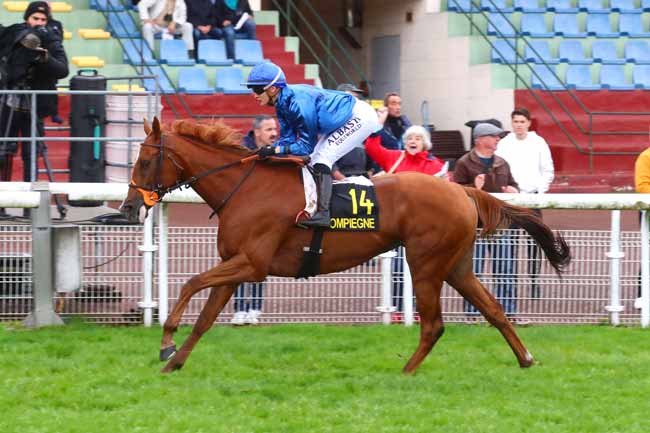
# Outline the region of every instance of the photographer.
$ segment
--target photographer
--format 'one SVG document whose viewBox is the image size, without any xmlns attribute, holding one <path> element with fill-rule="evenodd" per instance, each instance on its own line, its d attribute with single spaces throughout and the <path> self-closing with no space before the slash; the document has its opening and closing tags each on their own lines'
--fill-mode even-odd
<svg viewBox="0 0 650 433">
<path fill-rule="evenodd" d="M 65 78 L 68 74 L 68 61 L 63 47 L 61 34 L 46 27 L 51 17 L 49 5 L 43 1 L 34 1 L 29 4 L 24 15 L 25 22 L 0 29 L 0 40 L 2 44 L 0 50 L 0 88 L 12 90 L 45 90 L 52 89 L 53 80 Z M 0 95 L 0 136 L 30 138 L 31 130 L 31 95 Z M 44 136 L 43 118 L 56 114 L 57 95 L 40 95 L 36 99 L 37 116 L 36 123 L 38 136 Z M 17 143 L 0 142 L 0 181 L 11 181 L 12 159 L 17 151 Z M 23 180 L 31 182 L 31 141 L 23 141 L 21 153 L 24 166 Z M 37 152 L 41 155 L 44 144 L 41 140 L 37 144 Z"/>
</svg>

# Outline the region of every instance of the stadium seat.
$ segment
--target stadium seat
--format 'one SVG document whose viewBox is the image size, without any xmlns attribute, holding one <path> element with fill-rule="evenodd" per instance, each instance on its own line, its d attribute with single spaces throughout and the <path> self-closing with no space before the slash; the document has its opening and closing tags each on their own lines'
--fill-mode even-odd
<svg viewBox="0 0 650 433">
<path fill-rule="evenodd" d="M 577 14 L 561 13 L 557 13 L 554 18 L 554 31 L 556 35 L 566 37 L 575 38 L 583 38 L 587 36 L 586 32 L 579 31 L 578 18 Z"/>
<path fill-rule="evenodd" d="M 184 40 L 169 39 L 167 40 L 161 40 L 160 47 L 160 62 L 165 63 L 171 66 L 192 66 L 196 63 L 194 60 L 189 58 L 188 52 Z"/>
<path fill-rule="evenodd" d="M 217 92 L 222 92 L 225 94 L 250 94 L 251 90 L 242 85 L 243 80 L 243 74 L 242 69 L 235 67 L 230 67 L 226 68 L 218 68 L 216 72 L 216 88 Z"/>
<path fill-rule="evenodd" d="M 100 11 L 113 12 L 123 11 L 126 9 L 120 0 L 90 0 L 89 5 L 90 8 Z"/>
<path fill-rule="evenodd" d="M 643 40 L 628 40 L 625 45 L 625 53 L 624 55 L 627 61 L 637 64 L 650 64 L 650 48 L 647 42 Z"/>
<path fill-rule="evenodd" d="M 84 39 L 90 39 L 94 40 L 109 39 L 111 38 L 111 34 L 103 29 L 94 29 L 82 28 L 78 30 L 78 34 Z"/>
<path fill-rule="evenodd" d="M 264 61 L 261 42 L 258 40 L 241 39 L 239 40 L 235 40 L 235 62 L 248 66 L 253 66 Z"/>
<path fill-rule="evenodd" d="M 474 5 L 473 2 L 477 2 L 480 0 L 447 0 L 447 7 L 448 11 L 463 12 L 477 12 L 479 8 Z"/>
<path fill-rule="evenodd" d="M 642 12 L 641 8 L 636 6 L 636 0 L 610 0 L 610 9 L 612 12 L 627 13 L 637 13 L 637 14 Z"/>
<path fill-rule="evenodd" d="M 563 13 L 577 13 L 579 8 L 573 7 L 570 0 L 546 0 L 546 10 L 550 12 Z"/>
<path fill-rule="evenodd" d="M 505 0 L 481 0 L 481 10 L 486 11 L 491 11 L 495 12 L 500 11 L 506 13 L 513 12 L 513 7 L 508 7 Z"/>
<path fill-rule="evenodd" d="M 73 56 L 71 59 L 71 63 L 75 65 L 80 68 L 100 68 L 105 66 L 105 61 L 96 56 Z"/>
<path fill-rule="evenodd" d="M 616 45 L 613 41 L 609 40 L 595 40 L 592 45 L 592 57 L 595 62 L 605 64 L 624 64 L 626 63 L 625 59 L 618 57 L 617 49 Z"/>
<path fill-rule="evenodd" d="M 641 0 L 641 8 L 643 12 L 650 12 L 650 0 Z"/>
<path fill-rule="evenodd" d="M 511 64 L 518 63 L 522 63 L 525 61 L 517 56 L 515 48 L 516 46 L 516 39 L 497 39 L 492 42 L 491 57 L 491 62 L 494 63 Z"/>
<path fill-rule="evenodd" d="M 593 63 L 593 58 L 585 58 L 582 42 L 577 40 L 562 40 L 559 45 L 558 56 L 560 62 L 572 64 L 589 64 Z"/>
<path fill-rule="evenodd" d="M 620 65 L 602 65 L 600 72 L 600 80 L 602 88 L 613 90 L 634 90 L 634 85 L 627 82 L 625 76 L 624 66 Z"/>
<path fill-rule="evenodd" d="M 559 59 L 552 56 L 551 54 L 549 45 L 547 40 L 529 40 L 526 46 L 526 61 L 534 63 L 542 63 L 555 64 L 559 63 Z"/>
<path fill-rule="evenodd" d="M 208 86 L 208 81 L 205 72 L 202 68 L 184 68 L 179 71 L 178 84 L 178 88 L 179 92 L 183 92 L 189 94 L 213 94 L 213 89 Z"/>
<path fill-rule="evenodd" d="M 550 90 L 566 90 L 565 86 L 561 82 L 556 75 L 555 66 L 539 65 L 533 65 L 531 84 L 533 89 Z"/>
<path fill-rule="evenodd" d="M 621 13 L 619 16 L 619 32 L 621 36 L 627 36 L 633 38 L 650 38 L 650 32 L 646 32 L 643 28 L 642 15 L 637 13 Z"/>
<path fill-rule="evenodd" d="M 158 92 L 163 93 L 175 93 L 175 89 L 164 72 L 160 66 L 146 66 L 142 74 L 146 75 L 158 76 Z M 143 80 L 143 86 L 147 91 L 154 92 L 156 89 L 156 80 L 152 78 L 148 78 Z"/>
<path fill-rule="evenodd" d="M 586 65 L 569 65 L 566 72 L 566 81 L 567 87 L 579 90 L 598 90 L 602 87 L 592 82 L 590 66 Z"/>
<path fill-rule="evenodd" d="M 498 13 L 490 13 L 488 16 L 488 21 L 487 34 L 490 35 L 504 37 L 514 37 L 516 33 L 515 27 L 513 29 L 512 17 L 511 15 L 503 16 Z"/>
<path fill-rule="evenodd" d="M 147 42 L 142 39 L 122 39 L 123 49 L 123 62 L 133 65 L 157 65 L 158 61 L 154 57 L 152 52 Z"/>
<path fill-rule="evenodd" d="M 233 60 L 226 57 L 225 43 L 221 40 L 207 39 L 198 41 L 198 62 L 203 63 L 209 66 L 229 66 L 233 64 Z"/>
<path fill-rule="evenodd" d="M 545 14 L 537 13 L 524 13 L 521 18 L 521 34 L 524 35 L 534 37 L 551 37 L 554 35 L 553 32 L 549 32 L 546 26 Z"/>
<path fill-rule="evenodd" d="M 603 0 L 578 0 L 578 7 L 579 11 L 591 13 L 603 13 L 608 14 L 610 13 L 610 9 L 603 6 Z"/>
<path fill-rule="evenodd" d="M 137 38 L 141 37 L 141 33 L 138 29 L 132 16 L 126 11 L 120 12 L 108 12 L 108 30 L 112 33 L 114 37 L 121 38 Z"/>
<path fill-rule="evenodd" d="M 589 36 L 604 37 L 619 37 L 619 32 L 613 32 L 611 27 L 610 14 L 590 13 L 587 16 L 587 33 Z"/>
<path fill-rule="evenodd" d="M 633 82 L 635 88 L 650 89 L 650 65 L 634 65 L 633 70 Z"/>
<path fill-rule="evenodd" d="M 546 8 L 539 6 L 538 0 L 514 0 L 513 7 L 514 11 L 524 12 L 529 13 L 542 13 L 546 11 Z"/>
</svg>

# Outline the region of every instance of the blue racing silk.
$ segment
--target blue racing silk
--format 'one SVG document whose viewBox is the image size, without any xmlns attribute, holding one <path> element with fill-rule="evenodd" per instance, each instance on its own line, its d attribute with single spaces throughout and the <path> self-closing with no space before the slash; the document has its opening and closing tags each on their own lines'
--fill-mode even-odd
<svg viewBox="0 0 650 433">
<path fill-rule="evenodd" d="M 288 85 L 282 89 L 275 105 L 281 132 L 280 138 L 276 141 L 275 146 L 279 146 L 280 153 L 298 155 L 308 155 L 312 153 L 318 141 L 319 135 L 326 136 L 345 124 L 351 118 L 356 99 L 352 95 L 342 92 L 327 90 L 308 85 Z"/>
</svg>

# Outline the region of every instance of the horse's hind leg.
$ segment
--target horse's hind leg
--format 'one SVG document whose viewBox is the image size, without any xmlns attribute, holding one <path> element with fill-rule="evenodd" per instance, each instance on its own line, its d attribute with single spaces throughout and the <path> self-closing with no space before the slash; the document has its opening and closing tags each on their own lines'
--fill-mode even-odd
<svg viewBox="0 0 650 433">
<path fill-rule="evenodd" d="M 493 326 L 499 330 L 510 346 L 518 360 L 520 367 L 530 367 L 534 362 L 533 357 L 523 344 L 516 333 L 515 329 L 505 315 L 502 307 L 485 287 L 481 283 L 476 277 L 471 268 L 472 263 L 471 252 L 463 258 L 452 271 L 448 277 L 447 280 L 457 291 L 477 308 Z"/>
<path fill-rule="evenodd" d="M 222 310 L 232 295 L 235 289 L 236 285 L 224 286 L 213 287 L 208 298 L 193 328 L 191 333 L 178 351 L 173 356 L 160 372 L 167 373 L 181 368 L 200 338 L 212 326 L 218 315 Z"/>
</svg>

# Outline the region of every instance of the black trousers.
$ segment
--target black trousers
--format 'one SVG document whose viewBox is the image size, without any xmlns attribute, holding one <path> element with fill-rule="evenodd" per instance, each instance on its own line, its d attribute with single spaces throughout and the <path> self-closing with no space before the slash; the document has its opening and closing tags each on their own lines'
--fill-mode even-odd
<svg viewBox="0 0 650 433">
<path fill-rule="evenodd" d="M 17 151 L 17 144 L 20 144 L 23 163 L 23 180 L 27 182 L 31 182 L 31 140 L 18 142 L 16 145 L 6 142 L 0 142 L 0 148 L 4 149 L 0 154 L 0 181 L 11 181 L 12 163 L 13 157 Z M 5 105 L 2 109 L 2 114 L 0 118 L 0 136 L 5 137 L 18 137 L 31 138 L 31 117 L 30 113 L 16 110 L 11 115 L 11 108 Z M 36 137 L 44 137 L 44 125 L 42 119 L 37 119 L 36 124 Z M 44 143 L 41 141 L 37 141 L 37 156 L 43 154 Z M 8 123 L 11 117 L 11 124 Z M 36 174 L 35 179 L 39 178 Z"/>
</svg>

